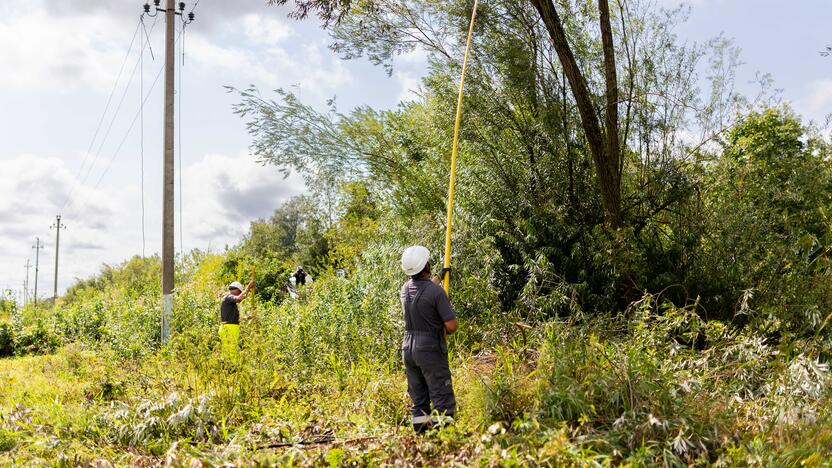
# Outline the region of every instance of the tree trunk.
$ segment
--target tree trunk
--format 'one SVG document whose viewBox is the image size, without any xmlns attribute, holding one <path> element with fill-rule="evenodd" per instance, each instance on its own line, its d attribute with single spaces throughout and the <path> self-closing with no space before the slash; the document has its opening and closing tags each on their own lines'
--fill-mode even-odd
<svg viewBox="0 0 832 468">
<path fill-rule="evenodd" d="M 579 111 L 583 128 L 596 170 L 600 191 L 601 200 L 607 223 L 614 228 L 622 227 L 620 184 L 620 147 L 618 131 L 618 112 L 617 108 L 618 92 L 613 46 L 608 4 L 607 0 L 599 0 L 599 7 L 601 11 L 601 22 L 606 88 L 606 128 L 604 132 L 585 79 L 581 72 L 567 39 L 564 27 L 552 0 L 530 0 L 540 15 L 552 41 L 569 83 Z"/>
<path fill-rule="evenodd" d="M 606 89 L 606 122 L 605 127 L 607 148 L 606 159 L 612 179 L 610 183 L 612 192 L 615 196 L 615 203 L 620 224 L 621 162 L 622 158 L 620 149 L 619 130 L 619 118 L 618 109 L 619 97 L 616 66 L 614 45 L 611 27 L 608 0 L 599 0 L 600 20 L 600 26 L 604 56 L 605 81 Z"/>
</svg>

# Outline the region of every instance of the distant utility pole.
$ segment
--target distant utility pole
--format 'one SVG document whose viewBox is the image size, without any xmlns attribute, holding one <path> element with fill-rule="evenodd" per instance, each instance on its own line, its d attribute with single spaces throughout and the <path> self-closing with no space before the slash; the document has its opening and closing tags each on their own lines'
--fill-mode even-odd
<svg viewBox="0 0 832 468">
<path fill-rule="evenodd" d="M 164 103 L 164 125 L 163 184 L 162 281 L 163 307 L 161 323 L 161 340 L 163 344 L 167 343 L 170 333 L 170 325 L 173 307 L 175 246 L 174 215 L 174 97 L 175 47 L 175 23 L 176 15 L 180 16 L 183 26 L 193 21 L 194 17 L 193 12 L 188 13 L 188 19 L 183 18 L 185 6 L 184 2 L 178 3 L 179 11 L 176 11 L 174 0 L 166 0 L 166 8 L 160 8 L 160 0 L 154 0 L 155 11 L 151 14 L 151 7 L 147 2 L 144 6 L 144 14 L 152 17 L 161 12 L 165 14 L 166 22 L 165 45 L 165 80 Z"/>
<path fill-rule="evenodd" d="M 24 291 L 23 304 L 25 305 L 28 301 L 29 276 L 29 271 L 31 267 L 30 261 L 31 260 L 27 258 L 26 265 L 25 264 L 26 272 L 26 278 L 24 282 Z"/>
<path fill-rule="evenodd" d="M 56 231 L 55 259 L 54 277 L 53 300 L 53 304 L 57 300 L 58 270 L 59 247 L 60 233 L 61 229 L 66 229 L 66 226 L 61 224 L 61 216 L 59 213 L 56 217 L 56 223 L 52 226 Z"/>
<path fill-rule="evenodd" d="M 34 303 L 36 306 L 38 297 L 38 283 L 39 261 L 39 251 L 44 248 L 40 242 L 39 237 L 36 237 L 36 245 L 32 246 L 36 253 L 35 271 L 34 294 Z"/>
</svg>

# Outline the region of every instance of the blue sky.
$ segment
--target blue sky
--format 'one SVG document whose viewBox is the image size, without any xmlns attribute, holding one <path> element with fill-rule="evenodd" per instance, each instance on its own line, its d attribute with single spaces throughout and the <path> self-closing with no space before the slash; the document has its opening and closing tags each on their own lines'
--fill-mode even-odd
<svg viewBox="0 0 832 468">
<path fill-rule="evenodd" d="M 680 38 L 700 42 L 721 34 L 730 39 L 742 50 L 741 58 L 744 64 L 740 71 L 740 83 L 746 92 L 752 93 L 755 88 L 747 83 L 753 79 L 756 72 L 770 73 L 774 80 L 775 87 L 781 89 L 784 100 L 789 101 L 794 109 L 808 119 L 823 120 L 832 110 L 832 58 L 820 57 L 819 52 L 826 44 L 832 44 L 832 2 L 825 0 L 696 0 L 689 2 L 663 0 L 662 3 L 674 5 L 683 4 L 692 6 L 689 21 L 679 27 L 678 32 Z"/>
<path fill-rule="evenodd" d="M 160 243 L 161 169 L 161 81 L 151 93 L 144 110 L 145 243 L 142 239 L 141 139 L 138 122 L 130 134 L 126 131 L 139 106 L 139 75 L 147 91 L 161 65 L 162 25 L 158 23 L 150 36 L 155 61 L 145 52 L 143 74 L 138 72 L 126 87 L 130 72 L 139 59 L 137 39 L 91 153 L 87 151 L 137 23 L 142 1 L 37 0 L 0 3 L 0 65 L 0 170 L 7 176 L 0 188 L 0 287 L 20 289 L 36 235 L 47 244 L 41 255 L 39 294 L 51 294 L 54 254 L 54 233 L 49 228 L 60 211 L 69 229 L 61 234 L 60 291 L 77 278 L 95 273 L 102 263 L 114 264 L 135 254 L 158 252 Z M 257 85 L 264 93 L 279 86 L 299 92 L 303 100 L 319 106 L 335 95 L 342 111 L 362 104 L 386 109 L 411 95 L 425 69 L 424 58 L 417 53 L 396 60 L 393 77 L 363 60 L 342 62 L 327 49 L 328 39 L 314 21 L 296 22 L 286 18 L 286 10 L 264 6 L 263 0 L 201 0 L 196 10 L 197 21 L 186 29 L 181 93 L 184 247 L 220 250 L 240 239 L 253 219 L 269 215 L 284 199 L 304 191 L 298 177 L 283 178 L 274 167 L 259 167 L 248 154 L 249 139 L 242 120 L 230 112 L 237 99 L 222 87 Z M 771 73 L 784 98 L 805 117 L 821 121 L 832 109 L 832 58 L 822 58 L 817 52 L 832 41 L 832 2 L 816 0 L 691 0 L 691 18 L 677 30 L 682 40 L 701 42 L 723 33 L 742 49 L 741 88 L 752 94 L 755 72 Z M 112 118 L 123 92 L 125 97 L 119 113 Z M 112 128 L 106 141 L 102 138 L 112 119 Z M 676 5 L 679 1 L 659 0 L 659 4 Z"/>
</svg>

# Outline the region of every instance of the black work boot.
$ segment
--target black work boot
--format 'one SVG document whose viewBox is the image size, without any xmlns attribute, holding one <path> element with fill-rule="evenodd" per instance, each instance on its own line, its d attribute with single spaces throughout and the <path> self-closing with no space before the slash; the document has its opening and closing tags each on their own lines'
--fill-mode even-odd
<svg viewBox="0 0 832 468">
<path fill-rule="evenodd" d="M 413 428 L 414 432 L 418 434 L 422 434 L 426 432 L 431 429 L 432 426 L 430 422 L 424 422 L 426 423 L 421 423 L 413 424 Z"/>
<path fill-rule="evenodd" d="M 432 419 L 427 415 L 423 415 L 419 416 L 412 416 L 412 425 L 414 430 L 417 434 L 421 434 L 426 432 L 431 429 L 432 425 Z"/>
</svg>

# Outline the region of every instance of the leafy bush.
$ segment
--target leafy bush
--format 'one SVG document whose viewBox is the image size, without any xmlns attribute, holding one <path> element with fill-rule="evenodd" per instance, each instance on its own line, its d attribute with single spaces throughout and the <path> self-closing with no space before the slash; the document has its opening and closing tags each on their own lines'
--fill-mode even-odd
<svg viewBox="0 0 832 468">
<path fill-rule="evenodd" d="M 507 425 L 528 416 L 532 410 L 534 402 L 534 396 L 530 389 L 529 381 L 533 379 L 534 374 L 529 363 L 523 360 L 525 353 L 507 349 L 497 349 L 496 366 L 487 378 L 483 378 L 478 382 L 473 407 L 468 409 L 478 415 L 483 424 L 488 425 L 495 421 L 501 422 Z"/>
<path fill-rule="evenodd" d="M 690 294 L 699 294 L 711 318 L 731 319 L 736 314 L 755 321 L 759 327 L 768 327 L 764 322 L 781 321 L 784 329 L 807 335 L 818 331 L 824 318 L 821 312 L 832 306 L 832 288 L 827 280 L 830 266 L 829 254 L 832 238 L 828 217 L 832 204 L 832 174 L 826 161 L 827 155 L 824 144 L 803 127 L 798 118 L 784 110 L 770 109 L 764 112 L 750 114 L 728 134 L 724 154 L 708 173 L 709 180 L 704 198 L 708 215 L 705 219 L 707 236 L 697 250 L 693 276 L 689 285 Z M 753 291 L 753 300 L 740 307 L 744 291 Z"/>
<path fill-rule="evenodd" d="M 0 322 L 0 357 L 5 357 L 14 355 L 15 339 L 14 329 L 12 325 L 6 322 Z"/>
<path fill-rule="evenodd" d="M 15 333 L 15 354 L 19 355 L 34 354 L 46 354 L 54 352 L 62 343 L 62 338 L 57 334 L 53 328 L 43 321 L 39 320 L 35 325 L 22 328 Z"/>
<path fill-rule="evenodd" d="M 91 300 L 77 303 L 64 307 L 61 312 L 55 316 L 56 327 L 59 332 L 66 340 L 71 341 L 81 340 L 86 341 L 99 341 L 103 335 L 106 322 L 105 317 L 105 304 L 101 298 L 97 296 L 96 300 Z"/>
</svg>

